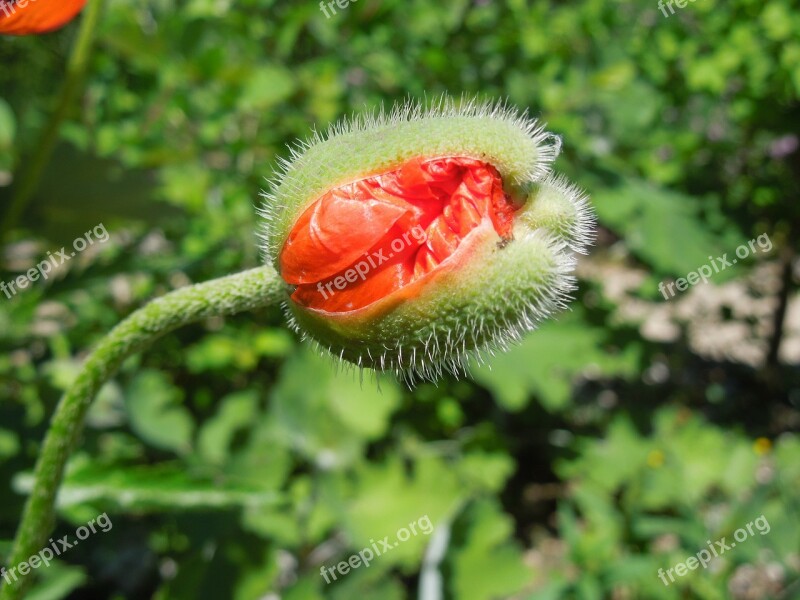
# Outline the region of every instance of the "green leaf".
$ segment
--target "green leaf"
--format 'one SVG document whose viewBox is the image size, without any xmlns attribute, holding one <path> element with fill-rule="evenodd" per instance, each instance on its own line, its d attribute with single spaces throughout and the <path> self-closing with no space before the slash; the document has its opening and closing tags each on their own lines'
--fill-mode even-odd
<svg viewBox="0 0 800 600">
<path fill-rule="evenodd" d="M 587 447 L 592 449 L 582 454 L 579 460 L 559 464 L 558 473 L 565 478 L 579 478 L 583 481 L 587 481 L 610 494 L 614 493 L 620 486 L 630 481 L 646 463 L 650 445 L 638 432 L 628 416 L 623 414 L 614 419 L 607 428 L 602 442 L 587 438 Z"/>
<path fill-rule="evenodd" d="M 295 81 L 290 71 L 283 67 L 268 65 L 254 70 L 250 76 L 238 101 L 240 108 L 247 110 L 263 110 L 268 109 L 288 99 L 295 91 Z"/>
<path fill-rule="evenodd" d="M 709 256 L 717 257 L 726 252 L 730 255 L 738 244 L 748 241 L 739 239 L 731 232 L 727 232 L 724 238 L 714 234 L 699 216 L 699 200 L 683 194 L 658 188 L 637 180 L 628 180 L 620 187 L 601 190 L 593 195 L 593 204 L 596 208 L 600 222 L 622 235 L 629 249 L 640 259 L 655 269 L 657 273 L 682 277 L 702 266 L 709 263 Z M 735 274 L 734 267 L 714 275 L 714 280 L 722 282 Z"/>
<path fill-rule="evenodd" d="M 303 345 L 285 364 L 271 395 L 270 412 L 274 418 L 278 434 L 289 446 L 298 448 L 304 454 L 323 466 L 340 466 L 353 461 L 367 441 L 383 435 L 389 426 L 390 416 L 400 402 L 400 390 L 393 381 L 381 381 L 380 391 L 376 391 L 374 382 L 366 382 L 362 385 L 352 372 L 337 373 L 330 358 L 320 356 L 314 351 Z"/>
<path fill-rule="evenodd" d="M 88 581 L 88 576 L 83 568 L 66 564 L 60 561 L 53 561 L 48 568 L 40 568 L 37 572 L 41 577 L 26 595 L 27 600 L 60 600 L 68 598 L 73 592 Z"/>
<path fill-rule="evenodd" d="M 89 464 L 87 460 L 74 460 L 72 467 L 60 489 L 57 505 L 60 509 L 67 510 L 80 521 L 87 514 L 89 519 L 97 514 L 96 506 L 112 507 L 123 511 L 140 512 L 171 512 L 215 508 L 250 507 L 254 508 L 279 504 L 284 500 L 277 492 L 254 485 L 220 481 L 191 475 L 180 464 L 164 463 L 154 467 L 107 467 Z M 15 478 L 14 487 L 19 492 L 28 493 L 32 487 L 32 475 L 26 475 Z"/>
<path fill-rule="evenodd" d="M 259 410 L 257 393 L 253 391 L 245 391 L 226 396 L 220 400 L 218 414 L 203 425 L 198 438 L 198 452 L 207 462 L 219 465 L 224 463 L 229 455 L 230 445 L 236 432 L 251 426 L 258 415 Z"/>
<path fill-rule="evenodd" d="M 473 367 L 472 372 L 475 380 L 491 391 L 496 401 L 509 411 L 522 410 L 532 395 L 536 395 L 547 410 L 557 411 L 568 405 L 574 384 L 580 375 L 591 372 L 593 377 L 631 376 L 636 373 L 640 358 L 639 346 L 632 344 L 623 349 L 614 349 L 608 341 L 608 330 L 591 324 L 583 319 L 583 313 L 579 308 L 561 317 L 558 322 L 548 322 L 530 334 L 517 346 L 490 359 L 487 365 Z"/>
<path fill-rule="evenodd" d="M 131 427 L 144 441 L 157 448 L 183 454 L 190 452 L 192 448 L 191 440 L 194 429 L 194 422 L 189 412 L 180 403 L 183 394 L 172 385 L 166 375 L 157 371 L 145 370 L 138 374 L 126 390 L 126 404 Z"/>
<path fill-rule="evenodd" d="M 20 445 L 18 436 L 12 431 L 0 427 L 0 462 L 16 455 L 19 450 Z"/>
<path fill-rule="evenodd" d="M 477 491 L 499 493 L 508 479 L 514 471 L 515 467 L 514 460 L 506 454 L 500 453 L 492 453 L 480 451 L 474 451 L 465 455 L 458 464 L 458 470 L 464 480 Z"/>
<path fill-rule="evenodd" d="M 437 523 L 451 518 L 465 500 L 465 495 L 456 473 L 438 458 L 428 457 L 420 458 L 414 462 L 412 472 L 408 473 L 399 459 L 393 456 L 386 463 L 365 466 L 359 471 L 354 498 L 345 500 L 343 511 L 344 528 L 353 549 L 358 549 L 370 546 L 372 540 L 378 540 L 386 536 L 396 545 L 391 550 L 381 557 L 381 561 L 390 564 L 419 565 L 425 548 Z M 410 530 L 411 524 L 417 531 L 405 541 L 397 540 L 397 533 L 402 527 Z"/>
<path fill-rule="evenodd" d="M 452 552 L 454 597 L 460 600 L 483 600 L 508 597 L 518 592 L 533 580 L 533 571 L 524 565 L 521 551 L 512 540 L 513 528 L 513 519 L 502 513 L 495 501 L 479 501 L 469 508 L 465 516 L 465 539 L 462 546 Z"/>
</svg>

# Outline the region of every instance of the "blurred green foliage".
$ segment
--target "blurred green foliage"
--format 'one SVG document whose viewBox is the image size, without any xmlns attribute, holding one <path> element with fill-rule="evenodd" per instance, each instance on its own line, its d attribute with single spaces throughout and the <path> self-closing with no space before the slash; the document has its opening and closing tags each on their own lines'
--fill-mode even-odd
<svg viewBox="0 0 800 600">
<path fill-rule="evenodd" d="M 684 333 L 669 343 L 643 336 L 604 286 L 602 266 L 610 262 L 645 272 L 635 294 L 657 303 L 657 281 L 682 275 L 763 232 L 788 252 L 799 250 L 800 10 L 795 0 L 698 0 L 665 19 L 655 1 L 487 1 L 359 0 L 327 19 L 316 3 L 261 0 L 114 0 L 105 9 L 84 92 L 61 129 L 60 143 L 20 224 L 5 233 L 0 278 L 5 282 L 102 221 L 113 239 L 76 257 L 54 277 L 0 303 L 0 540 L 11 540 L 48 416 L 91 345 L 133 309 L 172 288 L 250 267 L 260 262 L 255 204 L 286 144 L 355 110 L 448 92 L 506 98 L 545 120 L 566 142 L 557 167 L 590 191 L 602 225 L 597 252 L 582 264 L 584 275 L 572 310 L 475 370 L 474 381 L 444 381 L 408 390 L 390 379 L 344 372 L 288 334 L 279 309 L 208 322 L 168 335 L 145 354 L 130 359 L 93 405 L 81 450 L 73 458 L 59 501 L 59 538 L 106 511 L 115 525 L 44 570 L 31 598 L 284 598 L 289 600 L 439 598 L 417 592 L 441 578 L 444 597 L 462 600 L 569 598 L 800 598 L 800 380 L 796 363 L 769 369 L 701 356 Z M 37 151 L 38 133 L 53 108 L 76 24 L 52 35 L 0 40 L 0 208 L 8 205 L 17 175 Z M 664 587 L 657 574 L 763 514 L 770 520 L 770 534 L 755 536 L 711 565 Z M 436 527 L 327 586 L 319 572 L 426 514 Z M 754 260 L 715 279 L 743 281 Z"/>
</svg>

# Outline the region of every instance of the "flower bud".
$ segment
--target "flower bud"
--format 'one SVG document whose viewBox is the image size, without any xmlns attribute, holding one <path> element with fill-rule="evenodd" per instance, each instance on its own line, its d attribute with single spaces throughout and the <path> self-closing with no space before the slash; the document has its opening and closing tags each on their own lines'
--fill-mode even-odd
<svg viewBox="0 0 800 600">
<path fill-rule="evenodd" d="M 429 111 L 408 103 L 389 114 L 370 115 L 337 125 L 292 151 L 262 208 L 266 255 L 292 290 L 286 309 L 295 328 L 341 358 L 359 366 L 394 371 L 401 377 L 435 379 L 445 372 L 464 373 L 469 357 L 507 345 L 564 305 L 573 286 L 574 252 L 584 252 L 593 232 L 593 217 L 583 193 L 562 178 L 550 176 L 550 166 L 560 150 L 560 141 L 528 117 L 502 105 L 467 103 L 460 107 L 445 98 Z"/>
</svg>

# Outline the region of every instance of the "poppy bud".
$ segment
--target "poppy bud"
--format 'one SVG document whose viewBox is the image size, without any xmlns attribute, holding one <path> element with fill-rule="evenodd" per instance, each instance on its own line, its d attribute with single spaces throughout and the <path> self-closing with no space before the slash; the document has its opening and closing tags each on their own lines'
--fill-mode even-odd
<svg viewBox="0 0 800 600">
<path fill-rule="evenodd" d="M 28 0 L 24 2 L 17 0 L 0 0 L 0 34 L 13 35 L 25 35 L 45 33 L 60 28 L 75 17 L 85 5 L 86 0 Z"/>
<path fill-rule="evenodd" d="M 504 347 L 565 304 L 573 287 L 574 251 L 584 252 L 593 232 L 593 217 L 583 193 L 562 178 L 550 176 L 550 166 L 560 150 L 560 141 L 530 118 L 500 104 L 456 104 L 444 98 L 436 107 L 426 111 L 410 103 L 388 114 L 371 115 L 340 124 L 293 150 L 265 201 L 263 237 L 266 253 L 292 291 L 286 307 L 294 327 L 340 358 L 361 366 L 393 371 L 406 378 L 436 379 L 444 371 L 464 373 L 470 356 Z"/>
</svg>

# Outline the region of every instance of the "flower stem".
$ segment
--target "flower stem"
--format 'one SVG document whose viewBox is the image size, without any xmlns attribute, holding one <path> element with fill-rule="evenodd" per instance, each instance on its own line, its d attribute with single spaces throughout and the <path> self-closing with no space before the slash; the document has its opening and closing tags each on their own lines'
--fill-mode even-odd
<svg viewBox="0 0 800 600">
<path fill-rule="evenodd" d="M 97 26 L 105 0 L 91 0 L 85 10 L 67 63 L 65 78 L 58 99 L 58 103 L 41 133 L 33 154 L 24 162 L 9 206 L 0 225 L 0 234 L 6 234 L 13 228 L 37 189 L 42 172 L 47 165 L 57 142 L 62 122 L 68 114 L 81 90 L 86 73 Z"/>
<path fill-rule="evenodd" d="M 26 504 L 7 565 L 10 570 L 40 551 L 44 547 L 55 522 L 55 504 L 57 492 L 62 480 L 65 464 L 81 433 L 85 415 L 94 396 L 106 381 L 115 374 L 124 359 L 141 350 L 166 333 L 184 325 L 212 316 L 230 315 L 279 302 L 285 295 L 285 284 L 270 265 L 177 290 L 155 300 L 132 314 L 109 332 L 89 356 L 75 380 L 60 400 L 43 443 L 36 466 L 34 486 Z M 0 587 L 0 600 L 16 600 L 23 597 L 31 578 L 18 576 L 18 580 Z"/>
</svg>

